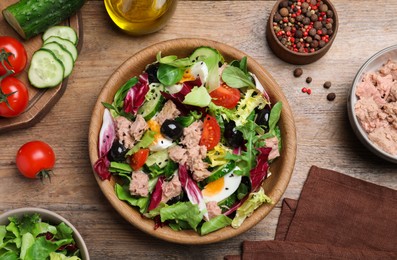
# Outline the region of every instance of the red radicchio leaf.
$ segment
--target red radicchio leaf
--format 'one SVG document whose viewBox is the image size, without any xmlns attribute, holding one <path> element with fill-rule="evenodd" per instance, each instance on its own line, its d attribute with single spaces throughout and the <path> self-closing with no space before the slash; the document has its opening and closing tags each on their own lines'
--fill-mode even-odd
<svg viewBox="0 0 397 260">
<path fill-rule="evenodd" d="M 261 147 L 263 148 L 258 148 L 259 152 L 259 153 L 256 160 L 257 160 L 257 164 L 255 168 L 254 168 L 250 171 L 251 189 L 252 192 L 256 192 L 259 188 L 260 187 L 263 180 L 267 178 L 269 165 L 268 161 L 268 157 L 272 149 L 271 148 L 267 148 Z"/>
<path fill-rule="evenodd" d="M 148 74 L 146 73 L 142 73 L 139 77 L 137 82 L 128 92 L 124 101 L 124 107 L 125 112 L 130 113 L 134 115 L 136 115 L 137 112 L 139 108 L 143 103 L 145 100 L 145 96 L 149 90 Z"/>
<path fill-rule="evenodd" d="M 111 173 L 109 172 L 110 162 L 108 159 L 106 154 L 105 154 L 96 161 L 94 165 L 94 169 L 96 173 L 97 173 L 101 180 L 109 180 L 111 176 Z"/>
<path fill-rule="evenodd" d="M 195 181 L 194 182 L 190 176 L 189 176 L 186 165 L 179 165 L 178 173 L 181 184 L 188 197 L 190 202 L 193 204 L 197 204 L 199 208 L 200 211 L 204 213 L 204 215 L 208 220 L 208 215 L 206 205 L 200 189 Z"/>
<path fill-rule="evenodd" d="M 98 153 L 99 159 L 95 162 L 94 167 L 95 171 L 101 179 L 101 180 L 110 179 L 111 174 L 108 170 L 110 165 L 110 161 L 108 160 L 107 155 L 110 150 L 113 143 L 115 139 L 115 127 L 113 119 L 109 110 L 105 108 L 103 116 L 103 120 L 99 136 L 98 145 Z"/>
<path fill-rule="evenodd" d="M 268 172 L 269 165 L 268 160 L 268 156 L 271 150 L 271 148 L 258 148 L 259 152 L 260 152 L 258 156 L 257 157 L 257 163 L 256 167 L 251 170 L 250 173 L 251 188 L 251 192 L 256 192 L 259 188 L 264 179 L 266 179 Z M 237 210 L 247 199 L 249 195 L 248 193 L 245 197 L 233 205 L 230 209 L 223 213 L 226 216 L 231 214 Z M 236 150 L 232 151 L 237 154 L 239 154 L 240 153 Z"/>
<path fill-rule="evenodd" d="M 152 194 L 150 203 L 148 209 L 148 211 L 155 209 L 160 203 L 161 201 L 163 191 L 162 189 L 162 185 L 164 181 L 165 177 L 166 176 L 160 176 L 157 181 L 156 185 Z"/>
</svg>

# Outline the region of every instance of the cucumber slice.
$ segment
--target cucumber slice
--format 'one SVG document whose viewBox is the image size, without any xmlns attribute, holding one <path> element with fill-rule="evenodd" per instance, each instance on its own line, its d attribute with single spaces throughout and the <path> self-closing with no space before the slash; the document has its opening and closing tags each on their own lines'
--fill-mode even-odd
<svg viewBox="0 0 397 260">
<path fill-rule="evenodd" d="M 168 152 L 166 149 L 150 154 L 152 155 L 149 155 L 145 163 L 149 167 L 155 164 L 156 164 L 160 167 L 158 168 L 164 168 L 167 164 L 167 163 L 169 159 Z"/>
<path fill-rule="evenodd" d="M 53 36 L 57 36 L 64 39 L 71 41 L 74 45 L 77 45 L 78 40 L 77 33 L 71 27 L 67 26 L 63 26 L 59 25 L 60 26 L 55 26 L 51 27 L 44 32 L 42 37 L 43 41 L 46 41 L 49 37 Z"/>
<path fill-rule="evenodd" d="M 62 82 L 64 73 L 64 68 L 62 62 L 56 58 L 52 51 L 44 49 L 40 49 L 34 53 L 31 59 L 31 64 L 28 73 L 28 78 L 32 86 L 39 88 L 48 88 L 58 86 Z"/>
<path fill-rule="evenodd" d="M 74 61 L 76 61 L 78 56 L 78 51 L 76 47 L 71 41 L 61 38 L 57 36 L 50 36 L 43 44 L 44 47 L 47 43 L 56 42 L 60 44 L 68 51 L 69 51 L 72 56 Z"/>
<path fill-rule="evenodd" d="M 219 166 L 213 170 L 211 175 L 205 179 L 205 183 L 209 183 L 215 181 L 229 173 L 236 167 L 234 161 L 230 161 L 225 164 L 220 166 Z"/>
<path fill-rule="evenodd" d="M 164 99 L 165 98 L 161 95 L 161 91 L 165 91 L 163 85 L 159 84 L 150 84 L 150 88 L 149 91 L 146 96 L 147 99 L 145 103 L 138 109 L 138 113 L 142 115 L 146 121 L 147 121 L 153 117 L 156 113 L 160 111 L 163 105 Z"/>
<path fill-rule="evenodd" d="M 64 69 L 64 73 L 63 77 L 65 78 L 69 76 L 70 75 L 72 71 L 74 66 L 74 62 L 71 54 L 64 48 L 59 44 L 55 42 L 54 42 L 46 44 L 42 48 L 42 49 L 46 49 L 52 51 L 55 56 L 63 63 Z"/>
</svg>

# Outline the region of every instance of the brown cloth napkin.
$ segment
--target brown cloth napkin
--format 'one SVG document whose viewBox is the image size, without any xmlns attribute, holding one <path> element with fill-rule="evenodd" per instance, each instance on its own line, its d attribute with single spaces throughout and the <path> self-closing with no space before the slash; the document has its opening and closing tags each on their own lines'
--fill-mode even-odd
<svg viewBox="0 0 397 260">
<path fill-rule="evenodd" d="M 226 260 L 243 259 L 357 259 L 397 259 L 397 191 L 358 179 L 330 170 L 312 166 L 301 193 L 299 200 L 284 199 L 274 241 L 243 241 L 242 256 L 225 256 Z"/>
</svg>

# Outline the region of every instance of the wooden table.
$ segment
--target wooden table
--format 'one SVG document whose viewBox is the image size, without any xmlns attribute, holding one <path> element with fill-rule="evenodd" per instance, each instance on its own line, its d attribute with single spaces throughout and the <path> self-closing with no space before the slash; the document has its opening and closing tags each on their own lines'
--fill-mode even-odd
<svg viewBox="0 0 397 260">
<path fill-rule="evenodd" d="M 187 246 L 168 243 L 149 236 L 127 223 L 110 205 L 99 188 L 94 178 L 88 156 L 88 129 L 93 106 L 102 87 L 110 75 L 122 62 L 142 48 L 163 40 L 184 37 L 200 37 L 220 41 L 238 48 L 253 57 L 270 72 L 282 88 L 293 110 L 297 126 L 298 150 L 295 169 L 285 197 L 298 198 L 311 164 L 331 169 L 397 190 L 397 167 L 374 156 L 360 143 L 351 130 L 347 116 L 346 99 L 353 79 L 360 66 L 374 53 L 397 42 L 397 2 L 384 0 L 333 0 L 340 19 L 339 32 L 331 49 L 323 58 L 313 64 L 302 66 L 304 73 L 301 78 L 294 78 L 292 72 L 297 66 L 288 64 L 275 57 L 268 47 L 265 37 L 265 27 L 269 12 L 275 1 L 180 1 L 172 21 L 160 32 L 142 37 L 130 37 L 120 32 L 107 16 L 103 1 L 87 1 L 81 10 L 84 34 L 84 44 L 67 89 L 63 96 L 44 119 L 33 127 L 4 134 L 0 138 L 0 212 L 19 207 L 31 206 L 47 208 L 61 214 L 74 224 L 84 237 L 90 252 L 92 259 L 185 259 L 189 258 L 220 259 L 227 254 L 238 254 L 242 240 L 273 240 L 281 203 L 253 229 L 237 237 L 217 244 L 200 246 Z M 57 158 L 52 182 L 43 185 L 40 181 L 24 179 L 18 172 L 15 165 L 15 155 L 20 145 L 35 139 L 46 141 L 54 148 Z M 325 98 L 330 91 L 336 93 L 336 99 L 331 102 Z M 308 95 L 301 92 L 301 87 L 311 87 L 312 94 Z M 323 83 L 332 80 L 332 87 L 328 90 L 322 87 Z M 314 80 L 309 85 L 304 81 L 308 75 Z"/>
</svg>

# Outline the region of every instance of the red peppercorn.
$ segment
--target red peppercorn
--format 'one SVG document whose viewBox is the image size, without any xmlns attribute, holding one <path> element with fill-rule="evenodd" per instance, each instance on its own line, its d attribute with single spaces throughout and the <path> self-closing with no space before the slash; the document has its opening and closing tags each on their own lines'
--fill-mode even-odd
<svg viewBox="0 0 397 260">
<path fill-rule="evenodd" d="M 317 30 L 317 34 L 320 35 L 322 34 L 322 30 Z"/>
<path fill-rule="evenodd" d="M 307 94 L 310 95 L 311 93 L 311 89 L 309 87 L 307 90 Z"/>
<path fill-rule="evenodd" d="M 300 90 L 304 93 L 307 93 L 307 89 L 308 88 L 304 87 Z"/>
<path fill-rule="evenodd" d="M 292 37 L 288 40 L 290 40 L 290 42 L 294 43 L 295 42 L 295 38 Z"/>
</svg>

